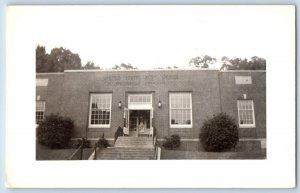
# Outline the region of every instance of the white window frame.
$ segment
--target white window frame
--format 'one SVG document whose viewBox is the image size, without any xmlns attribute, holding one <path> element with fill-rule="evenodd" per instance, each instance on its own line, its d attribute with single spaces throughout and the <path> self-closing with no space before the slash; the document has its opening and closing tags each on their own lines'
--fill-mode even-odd
<svg viewBox="0 0 300 193">
<path fill-rule="evenodd" d="M 255 112 L 253 100 L 237 100 L 237 104 L 238 116 L 239 128 L 254 128 L 256 127 L 255 120 Z M 246 101 L 250 101 L 250 103 L 252 107 L 252 115 L 253 123 L 251 124 L 241 124 L 240 121 L 241 121 L 240 118 L 240 113 L 239 104 L 240 102 L 244 102 Z M 246 109 L 241 109 L 244 110 Z"/>
<path fill-rule="evenodd" d="M 89 115 L 89 124 L 88 122 L 89 128 L 110 128 L 111 124 L 111 117 L 112 111 L 111 113 L 112 101 L 112 94 L 106 93 L 92 93 L 91 95 L 90 93 L 90 98 Z M 95 96 L 103 96 L 105 95 L 110 97 L 110 106 L 109 111 L 110 109 L 109 120 L 109 124 L 91 124 L 92 110 L 92 98 Z"/>
<path fill-rule="evenodd" d="M 45 101 L 36 101 L 36 115 L 37 113 L 38 112 L 43 112 L 43 118 L 38 120 L 37 118 L 37 114 L 36 117 L 36 124 L 38 124 L 38 122 L 44 120 L 45 116 Z M 42 104 L 42 109 L 38 111 L 37 112 L 37 104 L 40 103 Z"/>
<path fill-rule="evenodd" d="M 192 93 L 190 92 L 173 92 L 169 93 L 169 124 L 170 128 L 192 128 L 193 126 L 193 115 L 192 98 Z M 171 107 L 171 96 L 173 95 L 177 95 L 180 94 L 188 94 L 190 98 L 190 107 L 189 109 L 185 109 L 185 110 L 189 110 L 191 111 L 190 116 L 191 123 L 189 124 L 180 124 L 182 125 L 176 124 L 172 124 L 171 121 L 171 112 L 173 109 Z"/>
</svg>

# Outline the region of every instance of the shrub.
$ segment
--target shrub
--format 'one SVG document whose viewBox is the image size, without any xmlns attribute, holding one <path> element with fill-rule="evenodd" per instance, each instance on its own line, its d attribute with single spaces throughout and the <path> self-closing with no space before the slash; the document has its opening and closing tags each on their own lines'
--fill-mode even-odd
<svg viewBox="0 0 300 193">
<path fill-rule="evenodd" d="M 171 150 L 179 148 L 181 141 L 180 143 L 180 139 L 179 135 L 175 135 L 177 134 L 173 135 L 169 138 L 168 137 L 164 138 L 167 140 L 165 142 L 164 140 L 163 147 L 167 149 L 171 149 Z"/>
<path fill-rule="evenodd" d="M 106 139 L 104 137 L 104 133 L 101 138 L 98 140 L 97 144 L 99 148 L 106 148 L 110 146 L 110 145 Z"/>
<path fill-rule="evenodd" d="M 228 115 L 224 113 L 221 113 L 217 115 L 214 115 L 211 119 L 204 121 L 199 138 L 201 143 L 206 151 L 213 152 L 220 152 L 235 147 L 238 141 L 238 131 L 237 127 L 233 118 L 232 118 Z"/>
<path fill-rule="evenodd" d="M 115 133 L 114 137 L 114 141 L 116 141 L 119 136 L 123 136 L 123 128 L 119 126 Z"/>
<path fill-rule="evenodd" d="M 69 118 L 64 117 L 57 115 L 52 114 L 50 115 L 45 117 L 45 119 L 39 123 L 39 125 L 37 129 L 37 136 L 39 143 L 50 147 L 51 148 L 63 148 L 67 146 L 74 128 L 74 124 L 72 120 Z"/>
<path fill-rule="evenodd" d="M 83 147 L 81 148 L 90 148 L 90 142 L 86 139 L 88 138 L 82 138 L 77 140 L 76 148 L 79 148 L 83 143 Z"/>
</svg>

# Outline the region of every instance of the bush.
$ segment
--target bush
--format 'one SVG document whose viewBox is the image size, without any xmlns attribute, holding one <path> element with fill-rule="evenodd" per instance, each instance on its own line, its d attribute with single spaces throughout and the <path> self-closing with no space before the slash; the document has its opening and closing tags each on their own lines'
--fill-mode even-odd
<svg viewBox="0 0 300 193">
<path fill-rule="evenodd" d="M 163 147 L 167 149 L 171 149 L 171 150 L 179 148 L 181 141 L 180 143 L 180 139 L 179 135 L 172 135 L 169 139 L 168 137 L 164 138 L 167 140 L 165 142 L 164 140 Z"/>
<path fill-rule="evenodd" d="M 119 136 L 123 136 L 123 128 L 119 126 L 116 131 L 114 135 L 114 141 L 116 141 Z"/>
<path fill-rule="evenodd" d="M 110 145 L 106 139 L 104 137 L 104 133 L 101 138 L 98 140 L 97 144 L 99 148 L 106 148 L 110 146 Z"/>
<path fill-rule="evenodd" d="M 238 141 L 238 131 L 237 127 L 233 118 L 232 118 L 228 115 L 224 113 L 219 113 L 221 114 L 215 115 L 211 119 L 204 121 L 199 138 L 201 143 L 206 151 L 213 152 L 219 152 L 230 149 L 235 147 Z"/>
<path fill-rule="evenodd" d="M 90 148 L 90 142 L 86 139 L 88 138 L 82 138 L 77 140 L 76 148 L 79 148 L 83 143 L 83 147 L 81 148 Z"/>
<path fill-rule="evenodd" d="M 51 148 L 63 148 L 67 146 L 74 128 L 74 124 L 72 120 L 69 118 L 64 117 L 57 115 L 51 114 L 50 116 L 46 116 L 44 120 L 39 123 L 39 125 L 37 129 L 37 137 L 39 142 L 43 145 L 49 146 Z"/>
</svg>

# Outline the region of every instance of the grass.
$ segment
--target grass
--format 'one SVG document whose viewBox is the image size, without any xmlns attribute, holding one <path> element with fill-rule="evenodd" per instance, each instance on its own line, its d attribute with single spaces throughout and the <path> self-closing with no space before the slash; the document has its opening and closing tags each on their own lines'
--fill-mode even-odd
<svg viewBox="0 0 300 193">
<path fill-rule="evenodd" d="M 37 143 L 36 148 L 36 160 L 68 160 L 68 158 L 77 150 L 73 148 L 63 149 L 51 149 L 47 147 Z M 83 159 L 85 159 L 87 160 L 91 154 L 93 150 L 93 148 L 85 148 L 83 151 Z"/>
<path fill-rule="evenodd" d="M 163 149 L 162 152 L 162 159 L 266 159 L 266 150 L 261 150 L 246 152 L 207 152 L 191 151 L 187 151 L 169 150 Z"/>
</svg>

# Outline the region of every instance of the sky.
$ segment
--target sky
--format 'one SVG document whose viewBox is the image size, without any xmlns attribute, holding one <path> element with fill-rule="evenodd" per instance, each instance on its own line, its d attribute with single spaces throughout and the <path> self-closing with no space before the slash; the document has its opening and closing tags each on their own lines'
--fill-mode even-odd
<svg viewBox="0 0 300 193">
<path fill-rule="evenodd" d="M 91 7 L 87 6 L 83 8 L 74 6 L 68 9 L 57 7 L 33 9 L 33 16 L 39 15 L 39 18 L 34 19 L 31 24 L 35 25 L 35 43 L 46 47 L 48 53 L 55 47 L 63 47 L 79 54 L 83 65 L 89 60 L 102 68 L 110 68 L 116 64 L 129 63 L 141 69 L 146 69 L 171 66 L 175 66 L 188 69 L 190 59 L 197 56 L 209 55 L 220 60 L 222 56 L 248 58 L 255 56 L 264 57 L 268 62 L 268 56 L 274 43 L 274 33 L 278 33 L 278 16 L 274 10 L 269 13 L 264 7 L 246 6 L 240 6 L 231 7 L 221 6 L 215 7 L 199 6 L 113 6 Z"/>
</svg>

